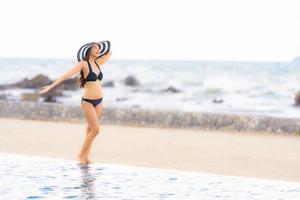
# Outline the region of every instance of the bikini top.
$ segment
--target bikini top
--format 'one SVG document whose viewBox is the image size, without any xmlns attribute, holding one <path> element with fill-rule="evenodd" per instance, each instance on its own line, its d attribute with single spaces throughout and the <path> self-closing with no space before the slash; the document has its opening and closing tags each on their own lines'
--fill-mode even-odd
<svg viewBox="0 0 300 200">
<path fill-rule="evenodd" d="M 98 77 L 96 73 L 94 73 L 90 64 L 88 60 L 87 63 L 88 61 L 89 72 L 86 78 L 85 79 L 86 82 L 91 81 L 96 81 L 97 79 L 101 81 L 103 78 L 103 74 L 101 70 L 100 69 L 99 65 L 95 62 L 95 63 L 97 66 L 100 72 L 99 71 Z"/>
</svg>

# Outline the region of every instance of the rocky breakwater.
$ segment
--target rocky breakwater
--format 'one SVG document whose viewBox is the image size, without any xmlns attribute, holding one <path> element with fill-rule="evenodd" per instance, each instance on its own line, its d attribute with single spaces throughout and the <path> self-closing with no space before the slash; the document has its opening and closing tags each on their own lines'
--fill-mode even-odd
<svg viewBox="0 0 300 200">
<path fill-rule="evenodd" d="M 149 110 L 138 108 L 114 108 L 106 107 L 103 111 L 100 121 L 104 124 L 111 124 L 128 125 L 146 127 L 175 128 L 209 130 L 238 131 L 251 132 L 253 131 L 258 132 L 260 131 L 281 134 L 300 134 L 300 119 L 292 118 L 284 118 L 265 116 L 246 115 L 226 114 L 199 112 L 173 111 Z M 80 106 L 73 106 L 56 103 L 24 101 L 14 101 L 0 100 L 0 117 L 42 120 L 56 121 L 79 122 L 86 122 Z"/>
</svg>

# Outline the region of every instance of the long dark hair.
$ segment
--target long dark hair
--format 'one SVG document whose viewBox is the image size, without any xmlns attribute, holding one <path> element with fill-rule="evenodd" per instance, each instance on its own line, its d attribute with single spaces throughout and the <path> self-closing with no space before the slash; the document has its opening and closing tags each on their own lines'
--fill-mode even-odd
<svg viewBox="0 0 300 200">
<path fill-rule="evenodd" d="M 82 69 L 80 72 L 80 75 L 78 76 L 76 82 L 78 86 L 79 84 L 80 89 L 81 88 L 85 87 L 86 81 L 84 78 L 84 75 Z M 83 60 L 87 61 L 89 60 L 90 52 L 92 48 L 91 46 L 90 49 L 89 47 L 86 53 L 86 55 L 87 56 L 83 57 Z"/>
</svg>

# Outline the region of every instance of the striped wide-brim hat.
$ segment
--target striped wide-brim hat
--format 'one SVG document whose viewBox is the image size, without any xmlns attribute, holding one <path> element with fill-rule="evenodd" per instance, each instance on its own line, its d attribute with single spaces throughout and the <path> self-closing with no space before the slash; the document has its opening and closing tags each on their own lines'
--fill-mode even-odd
<svg viewBox="0 0 300 200">
<path fill-rule="evenodd" d="M 98 45 L 100 50 L 100 54 L 96 59 L 101 57 L 108 53 L 110 49 L 110 42 L 108 41 L 102 41 L 98 42 L 91 42 L 87 43 L 81 47 L 80 48 L 78 51 L 77 56 L 77 60 L 79 61 L 83 60 L 86 56 L 87 50 L 93 46 L 95 44 L 97 44 Z"/>
</svg>

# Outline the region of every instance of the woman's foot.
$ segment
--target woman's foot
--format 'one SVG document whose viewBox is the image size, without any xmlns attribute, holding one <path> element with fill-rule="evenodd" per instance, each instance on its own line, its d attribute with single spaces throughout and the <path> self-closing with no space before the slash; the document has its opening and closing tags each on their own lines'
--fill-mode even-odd
<svg viewBox="0 0 300 200">
<path fill-rule="evenodd" d="M 85 158 L 81 157 L 77 157 L 77 160 L 82 164 L 88 164 L 87 160 Z"/>
<path fill-rule="evenodd" d="M 87 164 L 91 164 L 93 162 L 91 160 L 87 159 L 86 160 Z"/>
</svg>

